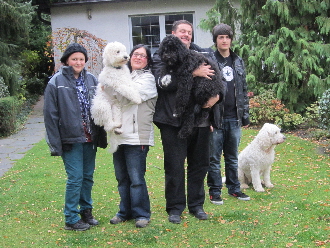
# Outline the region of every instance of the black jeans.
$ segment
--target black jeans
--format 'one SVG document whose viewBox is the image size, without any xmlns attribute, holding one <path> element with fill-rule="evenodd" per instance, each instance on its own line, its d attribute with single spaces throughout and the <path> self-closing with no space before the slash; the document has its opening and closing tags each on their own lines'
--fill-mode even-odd
<svg viewBox="0 0 330 248">
<path fill-rule="evenodd" d="M 205 199 L 204 181 L 209 165 L 209 141 L 210 131 L 209 127 L 198 127 L 194 128 L 193 132 L 187 139 L 181 139 L 177 136 L 180 128 L 168 125 L 162 124 L 161 125 L 157 125 L 160 129 L 161 136 L 164 154 L 165 186 L 166 210 L 168 214 L 176 214 L 181 215 L 185 208 L 188 201 L 188 211 L 195 211 L 203 206 Z M 187 200 L 186 202 L 185 185 L 185 160 L 187 158 Z"/>
</svg>

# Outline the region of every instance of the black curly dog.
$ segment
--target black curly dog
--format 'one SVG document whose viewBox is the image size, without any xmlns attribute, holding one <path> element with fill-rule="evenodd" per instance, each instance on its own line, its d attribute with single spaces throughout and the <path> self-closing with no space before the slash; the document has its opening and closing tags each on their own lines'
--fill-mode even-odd
<svg viewBox="0 0 330 248">
<path fill-rule="evenodd" d="M 159 49 L 159 55 L 164 65 L 161 71 L 161 78 L 166 75 L 171 75 L 171 80 L 177 82 L 176 105 L 175 116 L 181 118 L 181 128 L 178 134 L 179 138 L 185 138 L 190 135 L 194 127 L 198 125 L 207 118 L 209 109 L 202 108 L 210 98 L 215 96 L 218 94 L 223 93 L 224 89 L 221 72 L 213 61 L 202 54 L 192 50 L 187 49 L 180 39 L 173 35 L 169 35 L 162 40 Z M 215 72 L 211 80 L 204 77 L 193 77 L 192 72 L 202 64 L 209 64 Z"/>
</svg>

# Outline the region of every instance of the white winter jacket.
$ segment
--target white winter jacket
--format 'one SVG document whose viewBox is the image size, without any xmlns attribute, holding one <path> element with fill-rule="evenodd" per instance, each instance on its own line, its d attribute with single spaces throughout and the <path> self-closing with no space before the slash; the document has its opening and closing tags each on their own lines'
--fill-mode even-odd
<svg viewBox="0 0 330 248">
<path fill-rule="evenodd" d="M 142 102 L 141 104 L 129 104 L 125 105 L 122 109 L 122 127 L 123 133 L 120 135 L 110 134 L 112 135 L 108 139 L 115 138 L 118 145 L 124 144 L 129 145 L 154 145 L 154 139 L 153 116 L 155 110 L 155 106 L 157 98 L 157 90 L 154 76 L 153 75 L 150 70 L 136 70 L 131 73 L 132 79 L 139 87 L 139 92 L 141 96 Z"/>
</svg>

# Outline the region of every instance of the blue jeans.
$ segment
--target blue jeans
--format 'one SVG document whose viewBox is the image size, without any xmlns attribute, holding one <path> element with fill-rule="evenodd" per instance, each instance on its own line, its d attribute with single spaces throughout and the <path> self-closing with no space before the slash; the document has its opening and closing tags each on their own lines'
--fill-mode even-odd
<svg viewBox="0 0 330 248">
<path fill-rule="evenodd" d="M 80 220 L 79 213 L 86 209 L 92 208 L 92 203 L 91 192 L 94 181 L 93 180 L 93 174 L 95 169 L 95 165 L 96 147 L 90 142 L 86 143 L 77 143 L 72 145 L 72 150 L 68 151 L 64 151 L 62 157 L 67 175 L 64 213 L 65 215 L 65 222 L 69 224 L 73 224 Z M 78 204 L 81 207 L 78 211 Z"/>
<path fill-rule="evenodd" d="M 150 210 L 150 202 L 145 179 L 146 165 L 146 159 L 149 149 L 149 145 L 120 145 L 117 150 L 113 155 L 113 160 L 116 178 L 118 183 L 118 189 L 121 199 L 117 216 L 123 220 L 135 219 L 136 220 L 145 219 L 150 220 L 151 211 Z"/>
<path fill-rule="evenodd" d="M 236 119 L 224 119 L 222 124 L 222 129 L 218 129 L 214 128 L 214 130 L 211 134 L 210 143 L 210 165 L 208 171 L 207 182 L 209 189 L 209 194 L 213 196 L 217 196 L 221 195 L 222 183 L 221 169 L 220 160 L 223 151 L 225 166 L 226 186 L 228 189 L 228 193 L 231 194 L 240 191 L 240 183 L 238 179 L 238 147 L 240 142 L 241 134 L 241 128 Z"/>
</svg>

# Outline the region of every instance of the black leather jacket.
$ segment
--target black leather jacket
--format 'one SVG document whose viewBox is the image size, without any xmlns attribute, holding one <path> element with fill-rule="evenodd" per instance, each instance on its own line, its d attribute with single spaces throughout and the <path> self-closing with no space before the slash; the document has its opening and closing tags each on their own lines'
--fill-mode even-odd
<svg viewBox="0 0 330 248">
<path fill-rule="evenodd" d="M 235 91 L 236 99 L 237 115 L 240 126 L 245 126 L 250 124 L 249 115 L 249 100 L 247 94 L 247 88 L 245 68 L 243 60 L 236 54 L 230 50 L 231 57 L 232 55 L 233 64 Z M 224 99 L 223 101 L 214 105 L 211 118 L 211 122 L 212 126 L 218 129 L 222 128 L 223 108 L 223 104 L 225 101 Z M 223 65 L 217 60 L 218 65 L 220 70 L 222 71 Z M 216 59 L 215 55 L 217 52 L 216 50 L 214 53 L 214 58 Z"/>
</svg>

